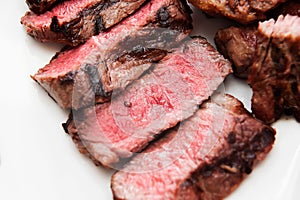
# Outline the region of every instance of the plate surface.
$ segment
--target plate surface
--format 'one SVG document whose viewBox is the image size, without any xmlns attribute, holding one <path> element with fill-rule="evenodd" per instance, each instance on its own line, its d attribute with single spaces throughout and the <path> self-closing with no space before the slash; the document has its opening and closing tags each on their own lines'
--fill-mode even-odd
<svg viewBox="0 0 300 200">
<path fill-rule="evenodd" d="M 112 199 L 110 187 L 110 177 L 113 171 L 95 167 L 85 156 L 80 155 L 69 137 L 64 132 L 61 125 L 67 118 L 67 114 L 58 107 L 55 103 L 29 76 L 47 63 L 57 50 L 61 49 L 59 45 L 47 44 L 40 44 L 25 34 L 25 30 L 19 22 L 21 17 L 27 9 L 25 0 L 12 0 L 10 1 L 1 1 L 1 39 L 1 82 L 0 86 L 1 96 L 1 107 L 0 158 L 0 199 L 7 200 L 18 200 L 22 199 L 39 200 L 80 200 L 84 199 L 93 200 Z M 277 131 L 276 142 L 274 148 L 265 161 L 261 163 L 233 194 L 229 196 L 227 200 L 248 200 L 257 199 L 270 200 L 281 199 L 290 200 L 299 199 L 300 191 L 295 188 L 300 185 L 300 124 L 293 119 L 282 119 L 273 125 Z M 194 28 L 193 35 L 202 35 L 212 42 L 214 34 L 219 28 L 228 26 L 229 22 L 224 20 L 207 18 L 199 11 L 194 8 Z M 250 108 L 251 91 L 245 82 L 230 76 L 225 82 L 224 87 L 226 92 L 232 94 L 243 102 L 248 109 Z"/>
</svg>

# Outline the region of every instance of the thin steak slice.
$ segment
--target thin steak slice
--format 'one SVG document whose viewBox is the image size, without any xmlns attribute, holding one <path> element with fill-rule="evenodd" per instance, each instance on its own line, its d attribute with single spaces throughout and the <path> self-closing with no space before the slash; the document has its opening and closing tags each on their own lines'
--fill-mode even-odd
<svg viewBox="0 0 300 200">
<path fill-rule="evenodd" d="M 84 44 L 77 47 L 61 51 L 52 59 L 50 63 L 36 73 L 33 77 L 53 98 L 62 108 L 72 108 L 76 109 L 97 102 L 102 102 L 109 101 L 113 91 L 124 87 L 137 78 L 155 62 L 163 58 L 170 49 L 178 44 L 192 30 L 191 10 L 184 1 L 178 0 L 152 0 L 146 4 L 133 15 L 111 29 L 107 32 L 103 32 L 98 35 L 91 38 Z"/>
<path fill-rule="evenodd" d="M 75 111 L 64 127 L 67 132 L 71 135 L 81 152 L 86 154 L 94 160 L 96 164 L 101 164 L 108 167 L 120 167 L 113 164 L 121 161 L 122 158 L 127 158 L 132 157 L 135 153 L 140 151 L 151 141 L 163 131 L 174 126 L 178 123 L 194 114 L 201 103 L 209 98 L 231 71 L 230 63 L 225 59 L 203 38 L 197 37 L 184 43 L 175 51 L 169 54 L 156 65 L 153 70 L 131 84 L 126 89 L 122 94 L 112 98 L 111 102 L 97 105 L 87 109 Z"/>
<path fill-rule="evenodd" d="M 47 11 L 55 5 L 60 2 L 65 1 L 63 0 L 26 0 L 26 2 L 30 10 L 37 14 L 41 14 Z"/>
<path fill-rule="evenodd" d="M 240 27 L 236 27 L 232 26 L 227 28 L 221 29 L 216 34 L 214 39 L 217 47 L 221 54 L 232 62 L 233 71 L 235 76 L 242 78 L 247 78 L 250 70 L 251 65 L 253 64 L 256 50 L 257 30 L 257 26 Z"/>
<path fill-rule="evenodd" d="M 300 121 L 300 40 L 300 17 L 287 15 L 286 17 L 279 16 L 276 22 L 273 19 L 259 24 L 258 33 L 257 49 L 254 63 L 251 67 L 251 71 L 249 76 L 248 81 L 253 90 L 252 105 L 252 110 L 256 117 L 267 123 L 272 123 L 280 118 L 280 117 L 284 112 L 295 117 L 297 121 Z"/>
<path fill-rule="evenodd" d="M 227 18 L 232 19 L 243 24 L 248 24 L 252 22 L 266 18 L 266 13 L 277 6 L 282 3 L 288 0 L 187 0 L 192 4 L 200 9 L 206 13 L 210 15 L 217 16 L 223 16 Z"/>
<path fill-rule="evenodd" d="M 167 135 L 148 147 L 145 151 L 135 157 L 120 171 L 115 173 L 112 178 L 111 185 L 115 200 L 199 200 L 213 200 L 222 199 L 232 192 L 252 170 L 255 165 L 260 161 L 262 161 L 271 149 L 275 139 L 275 130 L 252 117 L 244 108 L 241 102 L 231 96 L 218 96 L 211 101 L 205 102 L 200 109 L 193 116 L 182 123 L 179 126 L 168 131 Z"/>
<path fill-rule="evenodd" d="M 52 41 L 74 46 L 84 42 L 93 35 L 97 35 L 100 32 L 109 28 L 121 21 L 124 18 L 136 11 L 146 0 L 73 0 L 65 1 L 59 4 L 49 11 L 43 14 L 39 15 L 32 12 L 28 12 L 22 17 L 21 22 L 26 28 L 27 33 L 41 42 Z"/>
</svg>

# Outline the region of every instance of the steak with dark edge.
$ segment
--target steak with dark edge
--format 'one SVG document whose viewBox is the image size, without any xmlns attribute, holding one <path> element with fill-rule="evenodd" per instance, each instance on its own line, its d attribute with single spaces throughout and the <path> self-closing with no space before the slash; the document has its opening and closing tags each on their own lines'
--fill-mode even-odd
<svg viewBox="0 0 300 200">
<path fill-rule="evenodd" d="M 186 41 L 175 51 L 169 54 L 158 63 L 151 72 L 148 73 L 128 86 L 122 94 L 117 96 L 107 103 L 97 105 L 93 107 L 77 111 L 73 111 L 73 115 L 64 126 L 65 130 L 72 136 L 80 151 L 86 154 L 94 160 L 97 164 L 101 164 L 108 167 L 120 167 L 113 164 L 120 162 L 122 158 L 127 158 L 132 157 L 135 153 L 140 151 L 151 141 L 163 131 L 174 126 L 181 121 L 193 115 L 197 110 L 199 105 L 210 97 L 231 71 L 230 63 L 225 59 L 203 38 L 198 37 L 191 40 Z"/>
<path fill-rule="evenodd" d="M 184 1 L 178 0 L 153 0 L 142 6 L 134 15 L 129 17 L 108 31 L 93 37 L 84 44 L 77 47 L 61 51 L 51 61 L 48 65 L 38 71 L 33 77 L 54 99 L 62 108 L 71 108 L 76 109 L 97 102 L 102 102 L 109 101 L 113 91 L 125 87 L 132 81 L 136 79 L 155 62 L 164 57 L 169 50 L 187 36 L 192 29 L 191 10 Z"/>
<path fill-rule="evenodd" d="M 84 42 L 93 35 L 97 35 L 100 32 L 109 28 L 116 24 L 139 8 L 146 0 L 68 0 L 59 4 L 49 11 L 43 14 L 39 15 L 32 12 L 27 12 L 20 22 L 26 27 L 27 33 L 36 39 L 43 42 L 52 41 L 74 46 Z"/>
<path fill-rule="evenodd" d="M 250 74 L 248 78 L 248 81 L 253 90 L 252 105 L 252 110 L 256 117 L 267 123 L 271 123 L 277 120 L 284 112 L 289 115 L 294 115 L 297 121 L 300 121 L 300 40 L 300 17 L 287 15 L 286 17 L 279 16 L 276 22 L 273 19 L 259 24 L 258 31 L 257 49 L 255 57 L 255 61 L 251 68 Z"/>
<path fill-rule="evenodd" d="M 241 78 L 247 78 L 250 71 L 250 68 L 253 63 L 255 58 L 257 34 L 257 25 L 252 25 L 247 27 L 235 27 L 233 26 L 219 30 L 215 37 L 215 42 L 220 53 L 230 60 L 233 64 L 234 75 Z M 276 18 L 281 14 L 285 14 L 296 15 L 300 16 L 300 0 L 295 1 L 291 0 L 282 4 L 277 8 L 273 10 L 268 13 L 268 17 Z"/>
<path fill-rule="evenodd" d="M 243 78 L 247 78 L 249 73 L 250 68 L 254 61 L 255 54 L 256 48 L 257 30 L 256 26 L 241 27 L 237 27 L 231 26 L 231 27 L 219 30 L 215 36 L 215 42 L 217 47 L 221 54 L 222 54 L 231 61 L 233 65 L 232 65 L 234 73 L 237 77 Z"/>
<path fill-rule="evenodd" d="M 244 108 L 241 102 L 230 96 L 220 96 L 203 104 L 200 109 L 190 118 L 183 122 L 178 126 L 168 131 L 167 135 L 151 145 L 144 151 L 131 160 L 122 170 L 114 174 L 111 181 L 111 186 L 115 200 L 196 200 L 213 200 L 222 199 L 232 192 L 252 170 L 258 162 L 262 161 L 271 149 L 275 139 L 275 130 L 252 117 Z"/>
<path fill-rule="evenodd" d="M 281 3 L 287 0 L 217 0 L 187 0 L 192 4 L 200 9 L 206 13 L 210 15 L 217 16 L 223 16 L 227 18 L 232 19 L 243 24 L 248 24 L 255 21 L 265 19 L 266 17 L 266 13 L 277 6 Z"/>
<path fill-rule="evenodd" d="M 41 14 L 47 11 L 55 5 L 60 2 L 65 1 L 63 0 L 26 0 L 26 2 L 30 10 L 37 14 Z"/>
</svg>

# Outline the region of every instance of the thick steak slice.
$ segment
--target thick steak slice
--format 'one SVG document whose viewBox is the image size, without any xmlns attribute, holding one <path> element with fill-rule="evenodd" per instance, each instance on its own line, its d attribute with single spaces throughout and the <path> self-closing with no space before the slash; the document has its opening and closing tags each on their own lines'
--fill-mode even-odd
<svg viewBox="0 0 300 200">
<path fill-rule="evenodd" d="M 230 96 L 220 96 L 203 104 L 201 108 L 193 116 L 182 123 L 176 128 L 169 130 L 166 136 L 162 138 L 134 158 L 120 171 L 115 173 L 112 178 L 111 185 L 115 200 L 199 200 L 213 200 L 222 199 L 232 192 L 251 171 L 256 164 L 264 159 L 267 154 L 272 148 L 275 138 L 275 130 L 252 117 L 244 108 L 241 102 Z"/>
<path fill-rule="evenodd" d="M 280 15 L 276 22 L 273 19 L 259 24 L 258 31 L 258 41 L 254 64 L 251 66 L 251 70 L 248 81 L 253 90 L 252 105 L 252 110 L 256 117 L 267 123 L 271 123 L 279 119 L 283 112 L 293 115 L 300 122 L 300 65 L 299 61 L 300 55 L 300 17 L 288 15 L 284 17 Z"/>
<path fill-rule="evenodd" d="M 73 0 L 65 1 L 59 4 L 49 11 L 43 14 L 39 15 L 32 12 L 28 12 L 22 17 L 21 22 L 26 27 L 27 33 L 36 39 L 43 42 L 52 41 L 75 46 L 86 41 L 90 37 L 98 34 L 102 31 L 107 29 L 116 24 L 139 8 L 146 0 Z"/>
<path fill-rule="evenodd" d="M 30 10 L 37 14 L 41 14 L 47 11 L 55 5 L 60 2 L 65 1 L 63 0 L 26 0 L 26 2 Z"/>
<path fill-rule="evenodd" d="M 217 47 L 221 54 L 222 54 L 232 62 L 233 66 L 234 75 L 241 78 L 247 78 L 249 73 L 250 67 L 253 64 L 256 50 L 257 30 L 257 26 L 240 27 L 236 27 L 232 26 L 231 27 L 219 30 L 216 35 L 214 39 Z"/>
<path fill-rule="evenodd" d="M 128 158 L 140 151 L 151 141 L 163 131 L 174 126 L 178 123 L 194 114 L 201 103 L 209 98 L 231 71 L 230 63 L 225 59 L 203 38 L 195 38 L 182 44 L 177 50 L 172 53 L 167 55 L 160 63 L 155 66 L 153 70 L 128 86 L 124 92 L 111 100 L 111 102 L 98 105 L 84 110 L 74 111 L 71 119 L 64 125 L 65 129 L 73 138 L 82 152 L 86 153 L 95 160 L 105 166 L 112 167 L 119 167 L 111 164 L 119 162 L 123 158 Z"/>
<path fill-rule="evenodd" d="M 287 0 L 187 0 L 192 4 L 200 9 L 206 13 L 210 15 L 217 16 L 223 16 L 241 23 L 246 24 L 250 23 L 257 20 L 265 19 L 266 12 L 276 7 L 281 3 Z"/>
<path fill-rule="evenodd" d="M 152 0 L 146 4 L 133 15 L 129 17 L 108 31 L 93 37 L 84 44 L 77 47 L 61 51 L 51 61 L 48 65 L 38 71 L 33 77 L 54 99 L 62 108 L 72 108 L 76 109 L 91 104 L 95 101 L 100 102 L 108 101 L 113 90 L 123 88 L 133 80 L 137 78 L 146 70 L 151 66 L 152 62 L 160 60 L 171 48 L 179 43 L 192 29 L 191 13 L 190 9 L 184 1 L 178 0 Z"/>
</svg>

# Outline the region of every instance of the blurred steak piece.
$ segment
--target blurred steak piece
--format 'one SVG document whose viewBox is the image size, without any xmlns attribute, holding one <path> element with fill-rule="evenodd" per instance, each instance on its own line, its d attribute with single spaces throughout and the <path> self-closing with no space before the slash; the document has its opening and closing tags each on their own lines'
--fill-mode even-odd
<svg viewBox="0 0 300 200">
<path fill-rule="evenodd" d="M 217 16 L 223 16 L 227 18 L 232 19 L 240 23 L 244 24 L 248 24 L 252 22 L 266 18 L 266 12 L 272 10 L 281 3 L 285 2 L 287 0 L 187 0 L 192 4 L 200 9 L 206 13 L 210 15 Z"/>
<path fill-rule="evenodd" d="M 279 119 L 284 112 L 295 117 L 297 121 L 300 121 L 300 40 L 300 17 L 287 15 L 288 16 L 279 16 L 276 22 L 273 19 L 259 24 L 258 33 L 257 49 L 254 63 L 251 67 L 251 71 L 249 76 L 248 81 L 253 90 L 252 105 L 252 110 L 256 117 L 267 123 L 271 123 Z"/>
<path fill-rule="evenodd" d="M 271 17 L 276 18 L 280 15 L 287 15 L 287 14 L 295 16 L 300 16 L 300 0 L 290 0 L 285 3 L 282 4 L 273 10 L 271 10 L 268 16 Z"/>
<path fill-rule="evenodd" d="M 217 47 L 221 54 L 222 54 L 227 58 L 233 63 L 233 67 L 234 75 L 241 78 L 247 78 L 249 73 L 250 68 L 253 63 L 255 55 L 256 50 L 257 30 L 256 26 L 241 27 L 237 27 L 231 26 L 231 27 L 219 30 L 215 36 L 215 42 Z"/>
<path fill-rule="evenodd" d="M 115 200 L 151 200 L 155 199 L 174 200 L 213 200 L 222 199 L 232 192 L 252 170 L 256 164 L 264 159 L 267 154 L 272 148 L 275 138 L 275 130 L 252 117 L 244 108 L 241 102 L 230 96 L 218 96 L 212 100 L 204 103 L 200 109 L 190 118 L 183 122 L 178 126 L 168 131 L 167 135 L 151 145 L 144 151 L 131 160 L 121 171 L 115 173 L 112 178 L 111 185 Z"/>
<path fill-rule="evenodd" d="M 65 1 L 63 0 L 26 0 L 26 2 L 30 10 L 37 14 L 41 14 L 47 11 L 55 5 L 60 2 Z"/>
<path fill-rule="evenodd" d="M 84 42 L 93 35 L 97 35 L 100 32 L 109 28 L 121 21 L 124 18 L 136 11 L 146 0 L 68 0 L 59 4 L 49 11 L 43 14 L 39 15 L 32 12 L 28 12 L 22 17 L 21 22 L 26 28 L 27 33 L 41 42 L 52 41 L 74 46 Z"/>
<path fill-rule="evenodd" d="M 146 4 L 133 15 L 111 29 L 107 32 L 103 32 L 98 35 L 91 38 L 84 44 L 74 48 L 63 50 L 54 57 L 48 65 L 38 71 L 33 77 L 53 98 L 62 108 L 71 108 L 76 109 L 99 102 L 109 101 L 113 91 L 121 90 L 151 67 L 152 63 L 158 61 L 165 56 L 167 52 L 185 38 L 192 28 L 191 12 L 187 4 L 179 0 L 152 0 Z"/>
<path fill-rule="evenodd" d="M 71 135 L 75 143 L 81 152 L 92 158 L 96 164 L 101 164 L 108 167 L 119 167 L 119 162 L 124 158 L 132 157 L 135 153 L 140 151 L 151 141 L 163 131 L 172 127 L 181 121 L 193 115 L 198 109 L 198 105 L 209 98 L 231 71 L 230 63 L 219 54 L 205 39 L 197 37 L 191 40 L 187 40 L 175 51 L 169 54 L 158 63 L 151 72 L 148 73 L 128 86 L 122 94 L 117 96 L 107 103 L 99 104 L 94 107 L 76 111 L 74 111 L 72 116 L 64 126 L 65 130 Z"/>
</svg>

